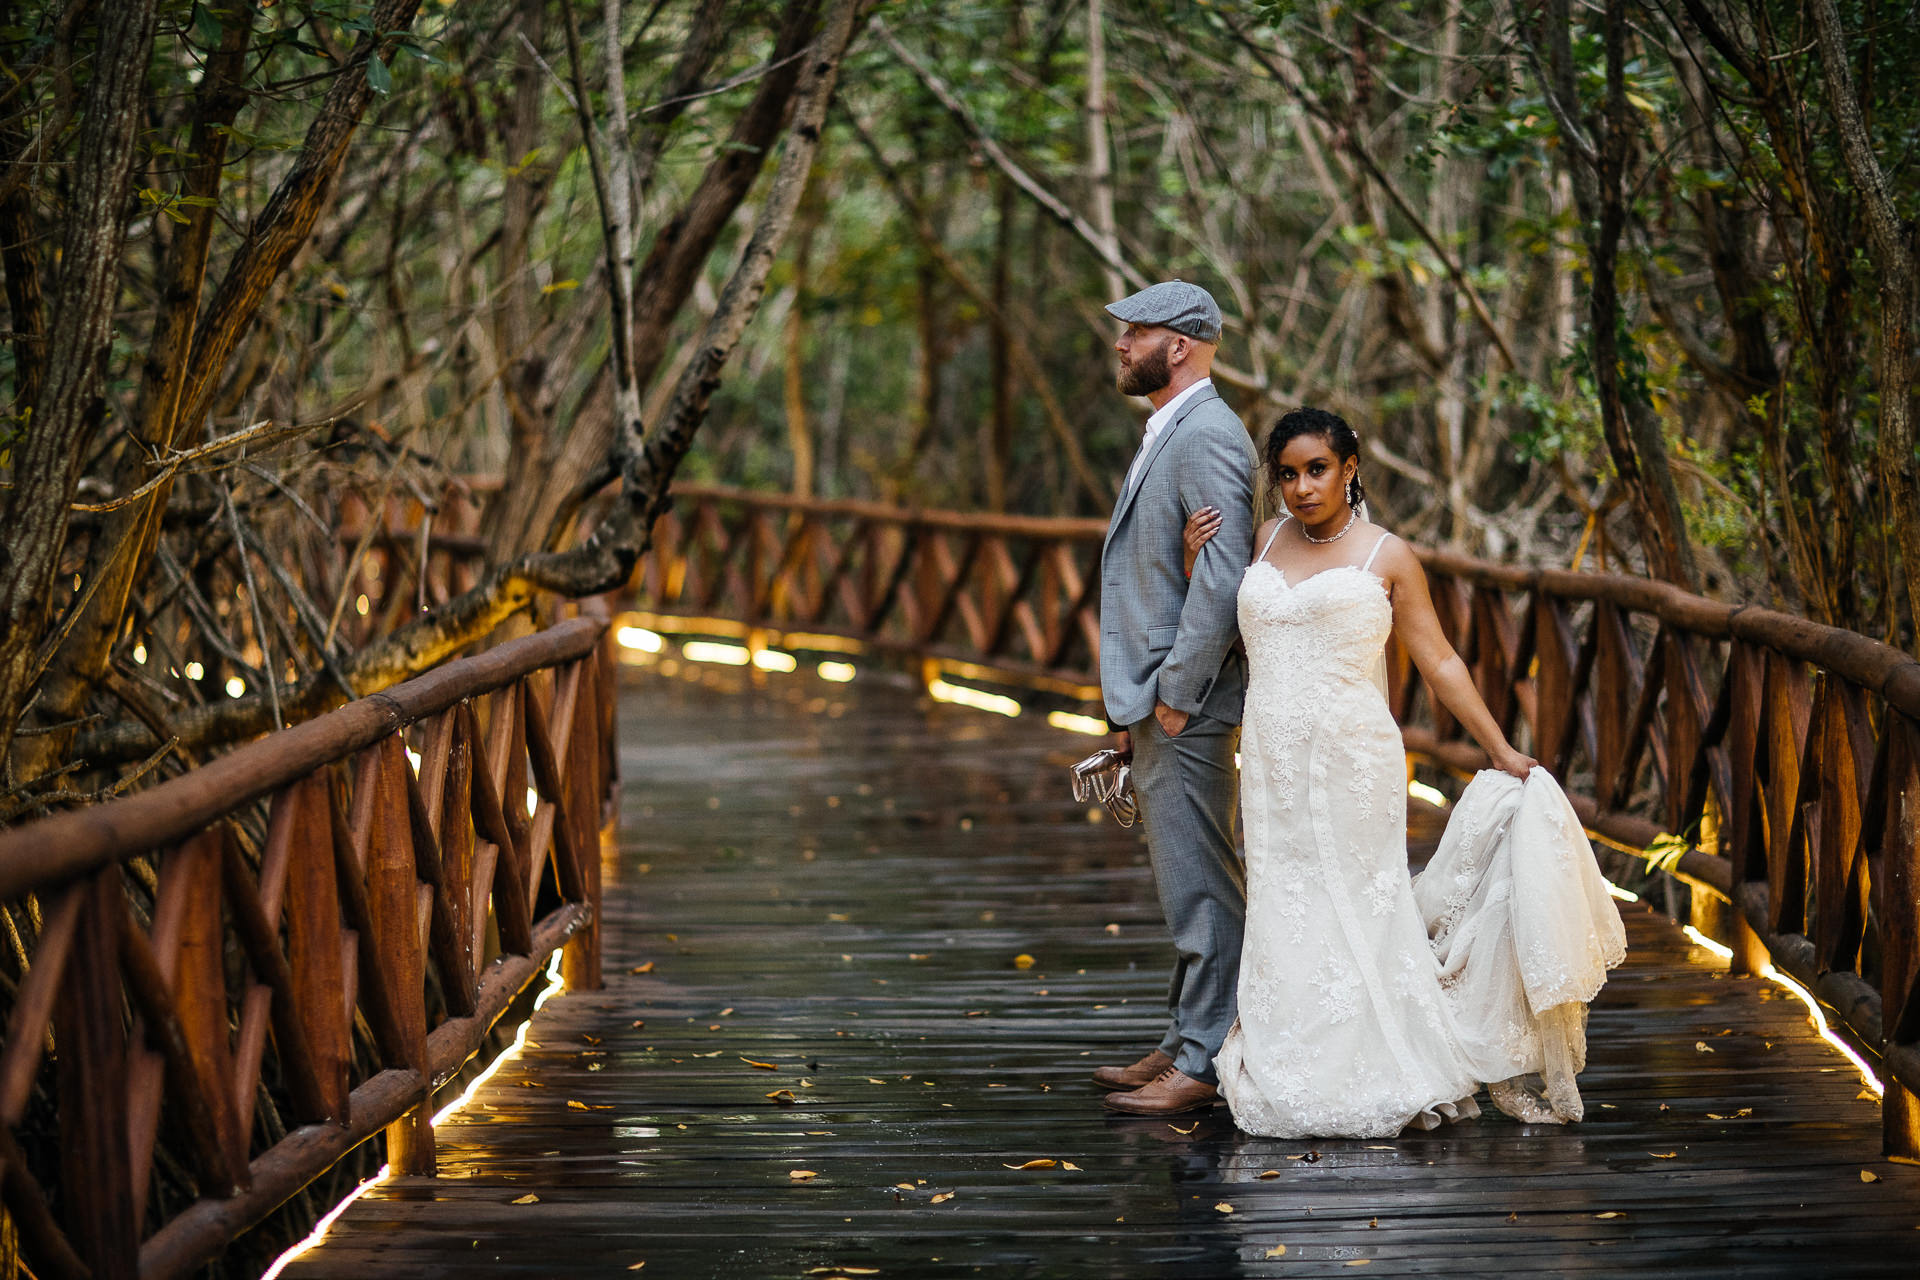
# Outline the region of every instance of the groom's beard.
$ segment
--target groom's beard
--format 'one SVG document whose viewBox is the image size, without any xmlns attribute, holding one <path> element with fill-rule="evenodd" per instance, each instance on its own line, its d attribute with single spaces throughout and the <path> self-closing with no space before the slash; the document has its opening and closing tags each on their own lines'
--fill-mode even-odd
<svg viewBox="0 0 1920 1280">
<path fill-rule="evenodd" d="M 1148 355 L 1121 369 L 1116 378 L 1117 389 L 1125 396 L 1144 396 L 1165 388 L 1171 382 L 1171 373 L 1165 345 L 1160 345 Z"/>
</svg>

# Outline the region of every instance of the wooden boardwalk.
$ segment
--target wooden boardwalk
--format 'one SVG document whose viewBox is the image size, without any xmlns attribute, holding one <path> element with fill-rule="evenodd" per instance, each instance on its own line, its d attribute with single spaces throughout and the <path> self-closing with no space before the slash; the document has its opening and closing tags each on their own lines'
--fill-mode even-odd
<svg viewBox="0 0 1920 1280">
<path fill-rule="evenodd" d="M 617 1276 L 726 1277 L 806 1275 L 1192 1277 L 1324 1274 L 1817 1276 L 1920 1275 L 1920 1170 L 1880 1160 L 1878 1109 L 1847 1062 L 1815 1038 L 1800 1004 L 1768 983 L 1725 977 L 1673 927 L 1639 906 L 1626 907 L 1632 954 L 1593 1008 L 1586 1124 L 1530 1130 L 1500 1116 L 1391 1142 L 1286 1142 L 1237 1135 L 1223 1108 L 1176 1123 L 1109 1118 L 1086 1072 L 1150 1047 L 1162 1025 L 1167 950 L 1139 841 L 1067 800 L 1064 769 L 1092 740 L 923 699 L 875 680 L 847 686 L 705 669 L 700 682 L 648 673 L 622 694 L 623 844 L 607 865 L 607 989 L 555 999 L 536 1018 L 527 1048 L 440 1129 L 441 1179 L 395 1179 L 360 1199 L 288 1277 Z"/>
</svg>

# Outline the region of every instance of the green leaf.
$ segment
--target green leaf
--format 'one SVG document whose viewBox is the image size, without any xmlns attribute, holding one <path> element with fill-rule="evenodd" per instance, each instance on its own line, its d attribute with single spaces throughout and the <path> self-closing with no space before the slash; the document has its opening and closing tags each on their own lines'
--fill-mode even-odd
<svg viewBox="0 0 1920 1280">
<path fill-rule="evenodd" d="M 376 92 L 384 96 L 390 94 L 392 89 L 391 75 L 387 66 L 376 53 L 370 53 L 367 65 L 367 76 L 370 87 Z"/>
<path fill-rule="evenodd" d="M 219 45 L 223 36 L 223 28 L 221 22 L 205 5 L 196 8 L 192 21 L 195 37 L 204 48 L 213 49 Z"/>
</svg>

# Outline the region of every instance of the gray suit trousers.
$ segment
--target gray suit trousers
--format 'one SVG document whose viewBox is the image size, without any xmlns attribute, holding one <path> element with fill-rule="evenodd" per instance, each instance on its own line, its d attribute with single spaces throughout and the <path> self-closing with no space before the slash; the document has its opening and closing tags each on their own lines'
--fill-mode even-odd
<svg viewBox="0 0 1920 1280">
<path fill-rule="evenodd" d="M 1237 1014 L 1236 992 L 1246 904 L 1245 874 L 1232 830 L 1238 809 L 1234 757 L 1239 735 L 1238 726 L 1197 713 L 1179 736 L 1170 738 L 1152 716 L 1130 727 L 1134 755 L 1132 780 L 1142 812 L 1157 890 L 1177 954 L 1168 992 L 1169 1027 L 1160 1047 L 1183 1073 L 1210 1084 L 1218 1082 L 1212 1062 Z"/>
</svg>

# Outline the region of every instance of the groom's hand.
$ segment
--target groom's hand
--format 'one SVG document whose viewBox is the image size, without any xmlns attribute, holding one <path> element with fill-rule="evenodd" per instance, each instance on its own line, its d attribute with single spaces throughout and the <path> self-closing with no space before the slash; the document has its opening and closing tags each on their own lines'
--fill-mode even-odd
<svg viewBox="0 0 1920 1280">
<path fill-rule="evenodd" d="M 1115 739 L 1113 748 L 1124 760 L 1131 761 L 1133 754 L 1132 742 L 1130 732 L 1125 729 L 1120 729 L 1113 734 Z"/>
<path fill-rule="evenodd" d="M 1162 702 L 1157 702 L 1154 713 L 1156 720 L 1169 737 L 1177 737 L 1189 723 L 1189 714 L 1175 709 Z"/>
</svg>

